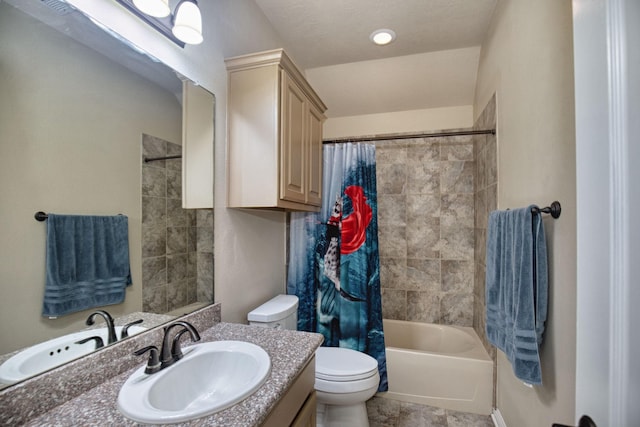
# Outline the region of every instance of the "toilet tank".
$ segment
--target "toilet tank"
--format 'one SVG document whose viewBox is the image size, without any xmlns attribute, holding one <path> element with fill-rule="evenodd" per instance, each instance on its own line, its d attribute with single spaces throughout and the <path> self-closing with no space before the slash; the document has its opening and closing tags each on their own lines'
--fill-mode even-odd
<svg viewBox="0 0 640 427">
<path fill-rule="evenodd" d="M 255 309 L 248 313 L 248 320 L 250 325 L 280 329 L 293 330 L 297 330 L 297 319 L 298 297 L 294 295 L 278 295 Z"/>
</svg>

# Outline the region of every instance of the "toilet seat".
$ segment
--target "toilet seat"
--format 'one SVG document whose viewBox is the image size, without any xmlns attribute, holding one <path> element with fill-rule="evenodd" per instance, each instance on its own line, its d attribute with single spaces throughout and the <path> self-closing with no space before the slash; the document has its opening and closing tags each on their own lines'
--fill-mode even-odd
<svg viewBox="0 0 640 427">
<path fill-rule="evenodd" d="M 340 382 L 332 381 L 327 381 L 322 379 L 316 378 L 314 384 L 314 389 L 319 393 L 335 394 L 339 395 L 365 393 L 363 394 L 368 394 L 370 390 L 374 390 L 368 396 L 362 399 L 362 401 L 366 400 L 374 394 L 379 385 L 380 379 L 377 373 L 372 376 L 362 380 Z M 339 399 L 345 400 L 344 396 Z"/>
<path fill-rule="evenodd" d="M 378 374 L 378 365 L 377 360 L 366 354 L 350 349 L 334 347 L 321 347 L 316 350 L 316 379 L 333 382 L 348 382 L 364 380 L 368 379 Z"/>
</svg>

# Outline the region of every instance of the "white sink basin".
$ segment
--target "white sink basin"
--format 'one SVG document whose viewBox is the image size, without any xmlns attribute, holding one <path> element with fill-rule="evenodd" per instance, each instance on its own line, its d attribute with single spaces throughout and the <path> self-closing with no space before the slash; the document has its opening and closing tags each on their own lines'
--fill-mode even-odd
<svg viewBox="0 0 640 427">
<path fill-rule="evenodd" d="M 96 329 L 89 329 L 69 334 L 26 348 L 10 358 L 0 366 L 0 383 L 8 385 L 20 381 L 71 361 L 94 351 L 96 344 L 93 340 L 83 344 L 76 344 L 77 341 L 93 336 L 100 336 L 106 346 L 108 342 L 108 332 L 106 327 Z M 148 328 L 133 325 L 128 330 L 130 336 L 143 331 Z M 118 326 L 115 333 L 120 338 L 122 327 Z"/>
<path fill-rule="evenodd" d="M 118 408 L 123 415 L 137 422 L 163 424 L 182 422 L 209 415 L 232 406 L 251 395 L 265 382 L 270 371 L 271 363 L 269 355 L 260 347 L 250 343 L 238 341 L 215 341 L 195 345 L 183 349 L 184 357 L 173 365 L 155 374 L 144 374 L 145 365 L 134 372 L 123 385 L 118 396 Z"/>
</svg>

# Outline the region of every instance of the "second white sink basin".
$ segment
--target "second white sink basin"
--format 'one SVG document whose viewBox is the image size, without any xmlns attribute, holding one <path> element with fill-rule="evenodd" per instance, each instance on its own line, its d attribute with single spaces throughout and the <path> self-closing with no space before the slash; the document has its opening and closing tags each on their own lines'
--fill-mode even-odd
<svg viewBox="0 0 640 427">
<path fill-rule="evenodd" d="M 149 375 L 144 373 L 145 366 L 135 371 L 122 386 L 118 398 L 118 408 L 123 415 L 137 422 L 163 424 L 182 422 L 209 415 L 232 406 L 254 393 L 266 380 L 271 368 L 270 356 L 260 347 L 250 343 L 239 341 L 214 341 L 195 345 L 183 349 L 184 357 L 173 365 L 157 373 Z"/>
<path fill-rule="evenodd" d="M 0 365 L 0 384 L 12 384 L 61 365 L 93 352 L 96 346 L 95 341 L 90 341 L 84 344 L 77 344 L 77 341 L 93 336 L 100 336 L 106 346 L 108 339 L 108 331 L 107 328 L 87 329 L 82 331 L 69 334 L 50 340 L 46 341 L 25 349 L 16 354 Z M 129 335 L 133 335 L 146 330 L 147 328 L 133 325 L 129 329 Z M 116 326 L 116 336 L 121 337 L 122 326 Z"/>
</svg>

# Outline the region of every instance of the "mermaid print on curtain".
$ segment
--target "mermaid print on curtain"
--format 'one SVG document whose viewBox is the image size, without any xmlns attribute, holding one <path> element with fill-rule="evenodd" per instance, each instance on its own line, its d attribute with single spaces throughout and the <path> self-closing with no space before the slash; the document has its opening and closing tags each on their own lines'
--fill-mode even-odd
<svg viewBox="0 0 640 427">
<path fill-rule="evenodd" d="M 299 296 L 298 330 L 323 333 L 325 340 L 323 345 L 349 348 L 366 353 L 377 359 L 381 381 L 378 391 L 387 391 L 386 359 L 383 335 L 379 268 L 375 151 L 375 145 L 345 143 L 324 145 L 323 199 L 320 213 L 292 213 L 290 227 L 290 246 L 287 292 Z"/>
</svg>

